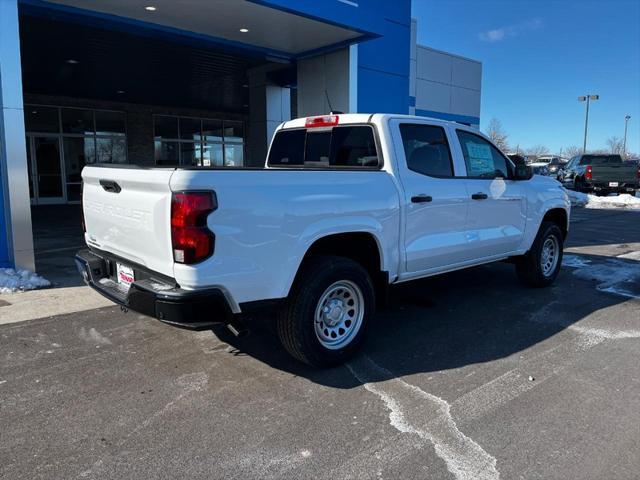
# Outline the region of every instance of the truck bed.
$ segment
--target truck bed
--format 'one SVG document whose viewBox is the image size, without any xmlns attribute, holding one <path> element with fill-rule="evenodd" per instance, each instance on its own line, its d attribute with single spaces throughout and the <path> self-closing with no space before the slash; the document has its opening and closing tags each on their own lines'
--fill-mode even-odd
<svg viewBox="0 0 640 480">
<path fill-rule="evenodd" d="M 357 171 L 335 171 L 284 169 L 164 169 L 103 166 L 88 166 L 83 171 L 84 190 L 83 196 L 87 243 L 91 248 L 111 252 L 119 257 L 173 278 L 183 288 L 224 285 L 239 303 L 256 298 L 282 298 L 293 278 L 271 274 L 281 269 L 294 275 L 308 245 L 341 225 L 355 231 L 371 232 L 392 237 L 386 244 L 394 247 L 385 258 L 397 264 L 399 233 L 399 194 L 391 176 L 383 170 Z M 186 190 L 214 191 L 217 199 L 217 209 L 208 216 L 207 225 L 216 237 L 213 256 L 195 266 L 174 262 L 171 241 L 171 194 Z"/>
</svg>

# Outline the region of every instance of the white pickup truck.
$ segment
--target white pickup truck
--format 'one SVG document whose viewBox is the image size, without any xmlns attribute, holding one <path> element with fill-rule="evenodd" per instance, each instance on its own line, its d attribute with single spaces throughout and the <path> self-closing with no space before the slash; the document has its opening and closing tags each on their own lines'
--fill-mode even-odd
<svg viewBox="0 0 640 480">
<path fill-rule="evenodd" d="M 297 359 L 320 368 L 344 362 L 360 345 L 376 306 L 390 285 L 491 262 L 511 260 L 520 279 L 530 286 L 541 287 L 551 284 L 559 272 L 570 213 L 568 194 L 555 179 L 533 176 L 528 166 L 515 165 L 482 134 L 464 125 L 421 117 L 384 114 L 334 114 L 288 121 L 277 127 L 264 169 L 148 168 L 131 166 L 97 165 L 83 169 L 83 209 L 87 249 L 77 252 L 76 263 L 87 284 L 122 306 L 178 326 L 202 330 L 223 322 L 236 332 L 242 330 L 241 314 L 265 305 L 278 310 L 277 330 L 284 347 Z"/>
</svg>

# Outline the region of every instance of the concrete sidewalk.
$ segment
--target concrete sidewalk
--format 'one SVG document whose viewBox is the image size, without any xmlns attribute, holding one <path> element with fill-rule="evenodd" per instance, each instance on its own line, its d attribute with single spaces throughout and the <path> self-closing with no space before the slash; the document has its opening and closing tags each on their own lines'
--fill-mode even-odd
<svg viewBox="0 0 640 480">
<path fill-rule="evenodd" d="M 65 314 L 85 311 L 112 305 L 114 304 L 85 285 L 84 286 L 68 287 L 52 288 L 0 295 L 0 325 L 14 323 L 41 318 L 45 318 Z"/>
</svg>

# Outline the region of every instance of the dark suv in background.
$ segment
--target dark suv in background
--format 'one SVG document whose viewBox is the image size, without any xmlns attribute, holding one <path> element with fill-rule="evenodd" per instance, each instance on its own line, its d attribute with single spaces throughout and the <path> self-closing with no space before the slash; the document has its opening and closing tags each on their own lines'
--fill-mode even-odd
<svg viewBox="0 0 640 480">
<path fill-rule="evenodd" d="M 640 167 L 632 163 L 623 161 L 620 155 L 614 154 L 582 154 L 574 157 L 562 168 L 559 179 L 564 185 L 577 191 L 587 193 L 592 192 L 598 195 L 607 195 L 611 193 L 629 193 L 634 194 L 640 187 Z"/>
</svg>

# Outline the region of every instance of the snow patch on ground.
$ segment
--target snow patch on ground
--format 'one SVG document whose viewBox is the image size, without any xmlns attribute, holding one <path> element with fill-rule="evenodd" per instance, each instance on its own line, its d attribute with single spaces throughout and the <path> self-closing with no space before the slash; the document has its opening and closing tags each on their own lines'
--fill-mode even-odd
<svg viewBox="0 0 640 480">
<path fill-rule="evenodd" d="M 595 195 L 587 194 L 571 190 L 567 190 L 572 206 L 578 206 L 593 209 L 608 209 L 615 208 L 636 209 L 640 209 L 640 194 L 633 196 L 629 194 L 622 194 L 614 196 L 599 197 Z"/>
<path fill-rule="evenodd" d="M 562 266 L 570 267 L 575 268 L 582 268 L 587 266 L 592 262 L 589 260 L 581 257 L 577 255 L 564 254 L 562 261 Z"/>
<path fill-rule="evenodd" d="M 400 432 L 414 435 L 433 444 L 436 453 L 446 464 L 447 468 L 457 480 L 498 480 L 500 475 L 496 467 L 498 461 L 476 442 L 461 432 L 451 414 L 450 404 L 444 400 L 398 378 L 394 378 L 393 374 L 363 355 L 345 365 L 357 379 L 362 382 L 365 389 L 379 397 L 389 411 L 390 424 Z"/>
<path fill-rule="evenodd" d="M 617 258 L 632 260 L 640 261 L 640 251 L 634 251 L 624 254 L 618 255 Z"/>
<path fill-rule="evenodd" d="M 24 269 L 0 268 L 0 293 L 13 293 L 19 291 L 31 290 L 44 287 L 48 287 L 51 285 L 49 281 L 41 277 L 32 271 Z"/>
<path fill-rule="evenodd" d="M 595 263 L 576 255 L 565 255 L 563 261 L 564 266 L 576 268 L 573 274 L 578 277 L 587 280 L 594 280 L 598 282 L 597 289 L 601 291 L 616 294 L 630 298 L 636 298 L 640 299 L 640 291 L 638 287 L 640 284 L 640 262 L 634 260 L 639 259 L 638 252 L 631 252 L 615 258 L 611 258 L 601 263 Z"/>
</svg>

